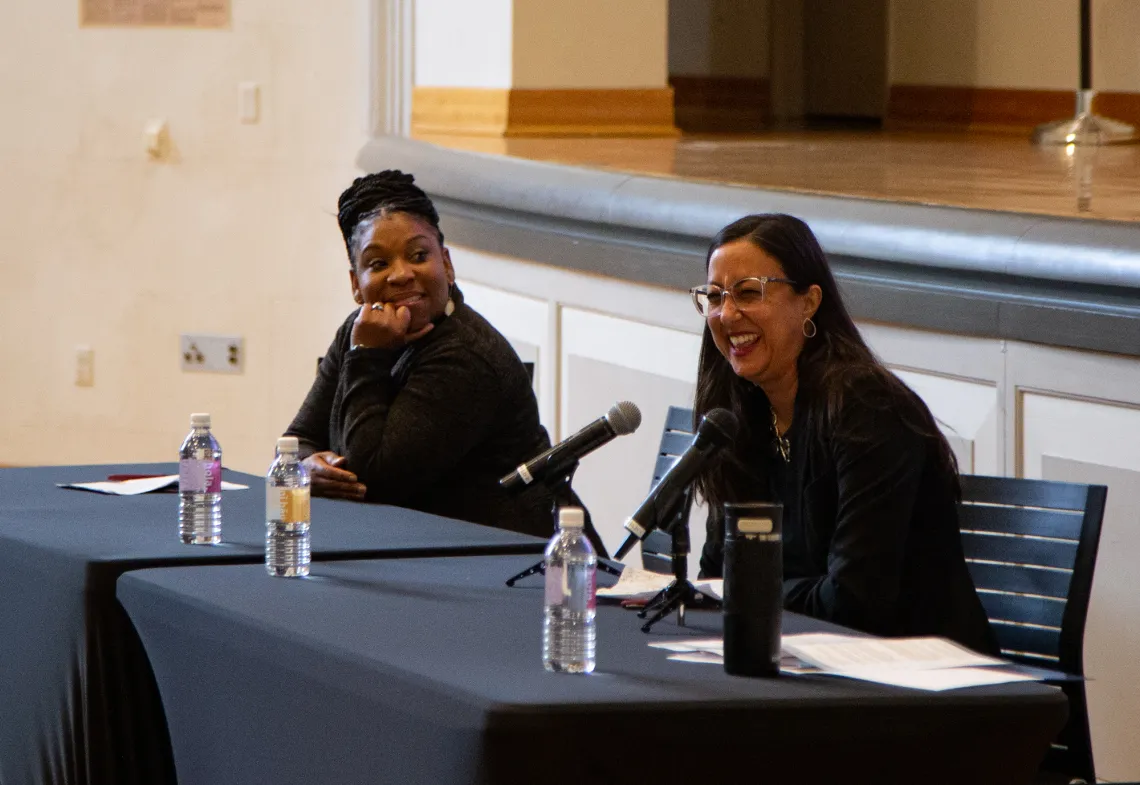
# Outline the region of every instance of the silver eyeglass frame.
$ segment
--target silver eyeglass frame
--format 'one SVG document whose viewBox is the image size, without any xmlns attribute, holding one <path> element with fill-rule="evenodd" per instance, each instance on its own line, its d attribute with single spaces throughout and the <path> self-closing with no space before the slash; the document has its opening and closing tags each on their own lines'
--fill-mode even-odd
<svg viewBox="0 0 1140 785">
<path fill-rule="evenodd" d="M 763 277 L 748 277 L 737 280 L 726 288 L 715 285 L 706 284 L 693 287 L 689 290 L 694 305 L 699 314 L 706 319 L 713 313 L 712 309 L 707 313 L 702 309 L 698 298 L 702 295 L 707 296 L 710 292 L 710 285 L 725 293 L 733 299 L 734 304 L 738 310 L 743 310 L 733 292 L 742 282 L 759 282 L 761 289 L 761 303 L 766 299 L 766 289 L 768 283 L 786 283 L 794 287 L 797 283 L 792 279 L 762 276 Z"/>
</svg>

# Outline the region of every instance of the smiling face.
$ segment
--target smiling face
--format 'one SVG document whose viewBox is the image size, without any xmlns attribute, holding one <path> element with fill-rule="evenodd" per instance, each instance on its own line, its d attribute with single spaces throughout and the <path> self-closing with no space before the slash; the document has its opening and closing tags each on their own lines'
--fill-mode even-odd
<svg viewBox="0 0 1140 785">
<path fill-rule="evenodd" d="M 821 289 L 814 284 L 801 294 L 788 283 L 769 282 L 766 287 L 763 301 L 741 311 L 731 297 L 726 297 L 720 311 L 707 317 L 706 321 L 716 347 L 727 360 L 736 374 L 762 387 L 795 373 L 797 360 L 804 344 L 804 320 L 814 315 L 820 303 Z M 710 256 L 707 283 L 727 289 L 741 279 L 753 277 L 789 278 L 780 262 L 747 239 L 741 239 L 719 246 Z"/>
<path fill-rule="evenodd" d="M 392 212 L 381 215 L 359 229 L 354 236 L 355 263 L 350 275 L 354 297 L 361 304 L 382 303 L 408 307 L 412 317 L 407 331 L 415 332 L 443 314 L 449 297 L 449 287 L 455 280 L 448 250 L 441 245 L 437 231 L 424 220 L 408 213 Z"/>
</svg>

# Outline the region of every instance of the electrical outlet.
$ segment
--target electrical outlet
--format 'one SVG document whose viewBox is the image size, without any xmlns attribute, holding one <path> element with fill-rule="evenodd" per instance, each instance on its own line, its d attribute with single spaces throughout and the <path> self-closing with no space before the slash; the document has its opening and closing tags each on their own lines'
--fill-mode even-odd
<svg viewBox="0 0 1140 785">
<path fill-rule="evenodd" d="M 239 336 L 196 334 L 182 334 L 180 342 L 181 367 L 184 372 L 242 373 L 244 368 L 244 354 L 243 339 Z"/>
<path fill-rule="evenodd" d="M 76 366 L 75 385 L 81 387 L 94 387 L 94 352 L 90 346 L 76 346 Z"/>
</svg>

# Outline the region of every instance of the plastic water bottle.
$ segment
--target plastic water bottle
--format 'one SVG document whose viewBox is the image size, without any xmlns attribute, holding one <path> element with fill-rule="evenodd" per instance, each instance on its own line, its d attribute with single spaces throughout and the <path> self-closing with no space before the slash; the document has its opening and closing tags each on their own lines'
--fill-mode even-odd
<svg viewBox="0 0 1140 785">
<path fill-rule="evenodd" d="M 545 611 L 543 635 L 543 659 L 545 668 L 550 671 L 573 673 L 590 673 L 595 669 L 596 555 L 584 531 L 584 513 L 580 507 L 564 507 L 559 510 L 559 530 L 551 540 L 545 552 Z"/>
<path fill-rule="evenodd" d="M 298 457 L 299 446 L 297 437 L 280 437 L 277 442 L 277 457 L 271 465 L 266 478 L 266 570 L 273 577 L 305 577 L 310 572 L 310 475 Z"/>
<path fill-rule="evenodd" d="M 221 448 L 211 432 L 211 419 L 209 413 L 196 413 L 191 415 L 191 429 L 179 451 L 179 534 L 182 544 L 216 545 L 221 542 Z"/>
</svg>

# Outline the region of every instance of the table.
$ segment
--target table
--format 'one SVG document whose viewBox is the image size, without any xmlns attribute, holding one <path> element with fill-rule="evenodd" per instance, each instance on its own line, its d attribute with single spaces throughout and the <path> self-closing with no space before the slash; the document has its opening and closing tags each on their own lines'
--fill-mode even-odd
<svg viewBox="0 0 1140 785">
<path fill-rule="evenodd" d="M 175 781 L 169 740 L 153 675 L 136 633 L 114 597 L 115 581 L 126 571 L 175 565 L 263 562 L 264 554 L 264 479 L 225 470 L 224 479 L 251 485 L 250 490 L 223 492 L 223 544 L 215 547 L 182 545 L 177 538 L 177 494 L 117 497 L 53 487 L 55 482 L 100 480 L 113 473 L 175 473 L 173 464 L 0 469 L 0 724 L 0 784 L 57 783 L 64 785 L 148 785 Z M 312 540 L 313 560 L 482 553 L 541 553 L 545 543 L 539 538 L 393 507 L 314 498 Z"/>
<path fill-rule="evenodd" d="M 720 614 L 691 612 L 688 630 L 663 621 L 646 637 L 633 613 L 614 606 L 598 608 L 598 671 L 590 676 L 548 674 L 540 662 L 542 582 L 537 576 L 510 589 L 502 581 L 526 564 L 525 557 L 477 557 L 321 563 L 307 581 L 272 581 L 254 566 L 218 566 L 131 572 L 120 579 L 117 594 L 144 642 L 164 700 L 180 785 L 333 782 L 340 783 L 692 783 L 738 781 L 744 771 L 752 782 L 1026 783 L 1067 715 L 1066 700 L 1060 690 L 1031 682 L 942 693 L 919 692 L 821 676 L 746 679 L 728 676 L 717 666 L 673 662 L 646 641 L 670 634 L 719 635 Z M 835 629 L 830 625 L 787 613 L 785 631 Z"/>
</svg>

